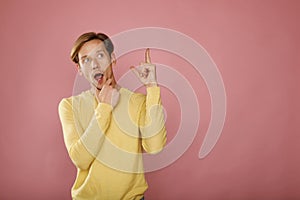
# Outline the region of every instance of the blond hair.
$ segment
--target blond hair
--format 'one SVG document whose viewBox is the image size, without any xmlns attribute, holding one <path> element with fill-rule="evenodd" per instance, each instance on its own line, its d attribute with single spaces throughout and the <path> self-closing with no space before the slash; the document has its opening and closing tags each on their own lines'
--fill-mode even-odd
<svg viewBox="0 0 300 200">
<path fill-rule="evenodd" d="M 70 56 L 72 61 L 78 64 L 79 62 L 78 54 L 81 48 L 86 42 L 96 39 L 100 40 L 104 43 L 105 47 L 109 54 L 111 57 L 111 55 L 114 50 L 114 46 L 111 40 L 106 34 L 102 33 L 88 32 L 89 33 L 85 33 L 78 37 L 78 38 L 73 45 Z"/>
</svg>

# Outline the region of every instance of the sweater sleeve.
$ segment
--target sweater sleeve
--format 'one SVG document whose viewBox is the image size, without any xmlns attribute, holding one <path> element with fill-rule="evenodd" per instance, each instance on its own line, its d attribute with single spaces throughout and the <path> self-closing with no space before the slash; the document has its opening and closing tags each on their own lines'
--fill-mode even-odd
<svg viewBox="0 0 300 200">
<path fill-rule="evenodd" d="M 112 109 L 110 105 L 106 104 L 99 103 L 95 110 L 95 113 L 92 118 L 87 127 L 82 134 L 79 134 L 75 120 L 71 100 L 67 99 L 63 99 L 59 105 L 59 114 L 62 126 L 65 144 L 68 151 L 70 157 L 75 166 L 80 169 L 84 170 L 88 169 L 98 153 L 105 136 L 103 133 L 105 133 L 109 125 L 110 121 L 111 111 Z"/>
<path fill-rule="evenodd" d="M 149 153 L 154 154 L 160 152 L 163 148 L 166 143 L 166 133 L 164 115 L 163 108 L 161 104 L 160 93 L 160 87 L 147 87 L 147 94 L 146 99 L 143 103 L 140 109 L 140 116 L 139 123 L 142 140 L 142 145 L 144 150 Z"/>
</svg>

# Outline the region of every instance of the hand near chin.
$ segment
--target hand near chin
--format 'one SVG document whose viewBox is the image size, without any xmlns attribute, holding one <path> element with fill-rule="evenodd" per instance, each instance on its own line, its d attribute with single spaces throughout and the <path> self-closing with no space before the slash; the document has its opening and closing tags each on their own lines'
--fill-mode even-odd
<svg viewBox="0 0 300 200">
<path fill-rule="evenodd" d="M 119 91 L 111 86 L 112 80 L 113 79 L 108 79 L 107 81 L 106 79 L 104 86 L 103 84 L 101 91 L 97 90 L 96 95 L 96 99 L 97 97 L 98 102 L 105 103 L 110 105 L 114 108 L 117 104 L 119 100 Z"/>
<path fill-rule="evenodd" d="M 150 50 L 148 47 L 145 53 L 145 62 L 141 62 L 140 67 L 139 65 L 136 69 L 134 66 L 131 66 L 130 68 L 140 81 L 146 86 L 155 86 L 157 85 L 156 74 L 156 67 L 155 65 L 151 63 L 150 54 Z"/>
</svg>

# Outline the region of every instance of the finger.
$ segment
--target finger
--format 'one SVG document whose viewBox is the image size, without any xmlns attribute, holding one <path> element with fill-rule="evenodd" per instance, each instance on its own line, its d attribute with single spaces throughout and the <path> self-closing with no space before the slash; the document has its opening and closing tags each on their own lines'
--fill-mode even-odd
<svg viewBox="0 0 300 200">
<path fill-rule="evenodd" d="M 104 98 L 108 95 L 110 90 L 110 86 L 105 84 L 105 86 L 104 84 L 101 90 L 99 96 L 100 94 L 100 99 L 103 101 Z"/>
<path fill-rule="evenodd" d="M 101 90 L 97 89 L 96 92 L 96 96 L 98 97 L 100 93 Z"/>
<path fill-rule="evenodd" d="M 142 73 L 148 74 L 150 71 L 150 69 L 146 67 L 144 69 L 143 67 Z"/>
<path fill-rule="evenodd" d="M 102 95 L 104 92 L 105 94 L 106 88 L 107 90 L 107 85 L 105 83 L 102 87 L 102 88 L 99 94 Z"/>
<path fill-rule="evenodd" d="M 98 98 L 100 102 L 103 102 L 104 95 L 106 94 L 106 85 L 103 85 L 98 95 Z"/>
<path fill-rule="evenodd" d="M 112 84 L 112 79 L 111 78 L 109 79 L 105 82 L 105 85 L 110 86 L 111 82 Z"/>
<path fill-rule="evenodd" d="M 151 63 L 150 53 L 150 49 L 148 48 L 147 47 L 145 54 L 145 62 L 147 63 Z"/>
<path fill-rule="evenodd" d="M 138 77 L 140 76 L 140 72 L 133 66 L 130 67 L 130 68 L 133 73 Z"/>
<path fill-rule="evenodd" d="M 104 86 L 107 80 L 106 76 L 103 76 L 103 79 L 102 84 L 104 84 Z"/>
</svg>

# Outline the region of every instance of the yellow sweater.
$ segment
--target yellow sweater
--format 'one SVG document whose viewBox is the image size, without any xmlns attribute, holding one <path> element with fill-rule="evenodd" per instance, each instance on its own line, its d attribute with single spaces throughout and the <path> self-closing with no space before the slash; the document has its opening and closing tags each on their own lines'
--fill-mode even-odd
<svg viewBox="0 0 300 200">
<path fill-rule="evenodd" d="M 72 161 L 77 168 L 77 176 L 74 184 L 72 188 L 72 198 L 78 200 L 118 200 L 122 199 L 127 200 L 140 200 L 148 187 L 144 177 L 142 158 L 142 151 L 144 150 L 149 153 L 156 153 L 161 151 L 166 142 L 166 132 L 164 122 L 164 116 L 160 98 L 160 87 L 148 87 L 146 95 L 134 93 L 124 88 L 120 88 L 120 97 L 119 102 L 115 108 L 105 103 L 98 103 L 91 91 L 86 91 L 77 96 L 73 96 L 69 98 L 62 99 L 59 105 L 59 114 L 62 126 L 66 148 Z"/>
</svg>

